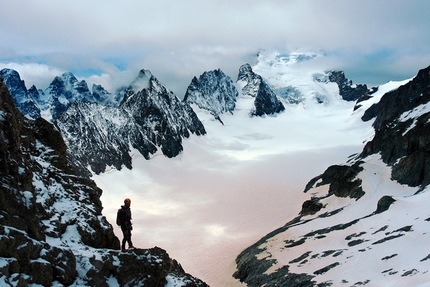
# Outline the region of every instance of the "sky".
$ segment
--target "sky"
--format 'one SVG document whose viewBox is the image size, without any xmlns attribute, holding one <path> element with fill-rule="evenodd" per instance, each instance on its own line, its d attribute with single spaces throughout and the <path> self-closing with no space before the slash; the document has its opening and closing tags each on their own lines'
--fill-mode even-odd
<svg viewBox="0 0 430 287">
<path fill-rule="evenodd" d="M 8 67 L 17 70 L 25 81 L 28 88 L 34 84 L 39 88 L 46 89 L 52 79 L 66 71 L 71 71 L 80 79 L 86 79 L 90 86 L 94 83 L 99 84 L 110 90 L 131 82 L 141 69 L 148 69 L 162 82 L 181 98 L 192 79 L 206 71 L 220 68 L 236 82 L 239 66 L 255 59 L 255 55 L 261 50 L 275 50 L 283 53 L 300 50 L 323 52 L 326 56 L 323 65 L 328 69 L 341 69 L 355 83 L 365 83 L 372 86 L 383 84 L 390 80 L 401 80 L 413 77 L 418 70 L 430 65 L 430 22 L 428 18 L 430 2 L 422 0 L 352 1 L 323 0 L 245 1 L 174 1 L 139 1 L 135 0 L 117 1 L 96 0 L 92 1 L 77 0 L 71 1 L 17 1 L 0 0 L 0 68 Z"/>
</svg>

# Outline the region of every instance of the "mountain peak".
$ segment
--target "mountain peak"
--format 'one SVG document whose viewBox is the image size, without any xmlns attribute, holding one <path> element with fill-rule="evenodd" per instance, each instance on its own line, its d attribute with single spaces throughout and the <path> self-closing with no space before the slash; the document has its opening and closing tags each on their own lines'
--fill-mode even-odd
<svg viewBox="0 0 430 287">
<path fill-rule="evenodd" d="M 78 81 L 74 74 L 70 72 L 66 72 L 62 74 L 61 77 L 63 79 L 67 82 L 73 83 Z"/>
<path fill-rule="evenodd" d="M 251 112 L 251 115 L 259 116 L 276 114 L 285 110 L 284 106 L 270 87 L 263 79 L 261 76 L 253 72 L 252 68 L 249 63 L 243 65 L 239 68 L 238 81 L 241 82 L 242 88 L 242 94 L 245 95 L 250 96 L 255 98 L 254 104 L 255 106 L 255 110 Z"/>
<path fill-rule="evenodd" d="M 241 80 L 244 81 L 248 81 L 246 80 L 250 78 L 248 77 L 254 77 L 255 75 L 255 74 L 252 69 L 251 65 L 249 63 L 245 63 L 247 64 L 243 64 L 239 69 L 239 72 L 237 81 Z"/>
<path fill-rule="evenodd" d="M 238 92 L 232 80 L 219 69 L 207 72 L 204 72 L 198 79 L 194 77 L 187 90 L 183 101 L 192 104 L 196 104 L 199 108 L 210 111 L 218 120 L 220 120 L 219 115 L 225 112 L 233 113 L 235 106 L 236 100 L 238 96 Z"/>
<path fill-rule="evenodd" d="M 141 69 L 139 72 L 138 76 L 135 79 L 130 85 L 130 87 L 135 93 L 144 89 L 148 89 L 150 87 L 150 83 L 151 79 L 153 76 L 151 72 L 149 70 Z"/>
<path fill-rule="evenodd" d="M 9 77 L 20 77 L 18 72 L 15 70 L 9 68 L 5 68 L 0 71 L 0 75 L 4 78 Z"/>
</svg>

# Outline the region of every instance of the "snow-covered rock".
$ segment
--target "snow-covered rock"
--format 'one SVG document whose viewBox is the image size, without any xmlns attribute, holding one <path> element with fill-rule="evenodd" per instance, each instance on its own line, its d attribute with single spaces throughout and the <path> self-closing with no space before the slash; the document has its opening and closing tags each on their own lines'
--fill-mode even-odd
<svg viewBox="0 0 430 287">
<path fill-rule="evenodd" d="M 277 96 L 272 90 L 268 84 L 263 79 L 260 75 L 254 73 L 250 64 L 244 64 L 239 68 L 239 72 L 237 81 L 240 86 L 242 91 L 242 95 L 246 96 L 250 96 L 255 98 L 254 104 L 256 109 L 252 111 L 251 114 L 256 116 L 271 115 L 281 112 L 285 110 L 284 106 Z"/>
<path fill-rule="evenodd" d="M 227 112 L 233 114 L 238 96 L 238 92 L 231 78 L 227 76 L 219 69 L 214 71 L 204 72 L 198 79 L 194 77 L 187 89 L 184 99 L 185 102 L 196 105 L 201 109 L 207 110 L 217 119 L 221 121 L 220 115 Z"/>
<path fill-rule="evenodd" d="M 89 89 L 87 84 L 84 80 L 78 81 L 76 77 L 72 73 L 68 72 L 60 76 L 55 77 L 51 84 L 49 86 L 44 92 L 43 102 L 48 106 L 45 109 L 49 108 L 53 120 L 56 120 L 70 105 L 76 101 L 89 102 L 95 102 L 95 100 Z"/>
<path fill-rule="evenodd" d="M 339 93 L 345 101 L 355 101 L 359 99 L 364 96 L 365 96 L 372 92 L 368 90 L 367 85 L 361 84 L 354 85 L 351 80 L 347 79 L 343 71 L 335 71 L 333 70 L 328 72 L 328 80 L 337 84 L 339 88 Z"/>
<path fill-rule="evenodd" d="M 38 105 L 39 92 L 32 87 L 28 91 L 23 80 L 21 80 L 20 75 L 14 70 L 5 68 L 0 71 L 0 77 L 3 78 L 6 85 L 9 89 L 9 91 L 13 98 L 18 109 L 26 116 L 31 119 L 35 119 L 41 117 L 40 109 Z"/>
<path fill-rule="evenodd" d="M 60 130 L 69 148 L 69 154 L 83 166 L 89 166 L 93 172 L 98 173 L 105 171 L 106 167 L 114 167 L 119 170 L 124 166 L 132 169 L 132 149 L 136 150 L 148 159 L 160 149 L 163 154 L 168 157 L 175 157 L 183 150 L 182 143 L 182 138 L 187 138 L 191 134 L 202 135 L 206 133 L 202 124 L 188 103 L 181 102 L 176 96 L 163 85 L 147 70 L 141 70 L 138 76 L 125 91 L 121 104 L 117 107 L 106 106 L 96 103 L 77 101 L 54 122 Z"/>
</svg>

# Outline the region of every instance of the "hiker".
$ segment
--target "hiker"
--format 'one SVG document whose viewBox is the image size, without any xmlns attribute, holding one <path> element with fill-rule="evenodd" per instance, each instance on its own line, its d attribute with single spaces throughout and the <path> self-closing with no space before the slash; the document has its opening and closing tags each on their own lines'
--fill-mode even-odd
<svg viewBox="0 0 430 287">
<path fill-rule="evenodd" d="M 124 201 L 124 205 L 118 210 L 117 219 L 117 224 L 121 226 L 121 229 L 123 234 L 122 247 L 122 251 L 126 251 L 125 247 L 126 241 L 128 244 L 129 248 L 134 248 L 134 247 L 131 240 L 131 234 L 132 226 L 131 219 L 132 219 L 130 207 L 131 201 L 128 197 Z"/>
</svg>

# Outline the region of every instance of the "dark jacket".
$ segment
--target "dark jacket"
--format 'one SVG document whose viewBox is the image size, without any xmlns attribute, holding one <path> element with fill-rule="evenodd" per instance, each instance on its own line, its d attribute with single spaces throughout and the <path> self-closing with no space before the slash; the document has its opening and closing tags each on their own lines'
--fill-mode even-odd
<svg viewBox="0 0 430 287">
<path fill-rule="evenodd" d="M 123 230 L 130 230 L 132 229 L 131 225 L 131 221 L 132 217 L 130 208 L 125 206 L 121 206 L 121 208 L 119 216 L 120 216 L 121 228 Z"/>
</svg>

